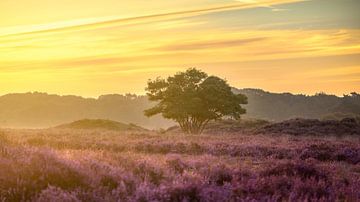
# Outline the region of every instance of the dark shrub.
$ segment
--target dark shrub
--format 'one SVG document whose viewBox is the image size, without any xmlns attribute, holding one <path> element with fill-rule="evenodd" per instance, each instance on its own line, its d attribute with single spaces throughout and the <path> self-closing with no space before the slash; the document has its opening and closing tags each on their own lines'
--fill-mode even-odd
<svg viewBox="0 0 360 202">
<path fill-rule="evenodd" d="M 334 148 L 333 148 L 328 145 L 324 143 L 325 144 L 314 144 L 307 147 L 302 151 L 300 155 L 300 159 L 304 160 L 309 158 L 313 158 L 318 160 L 321 161 L 328 161 L 333 160 L 333 157 L 332 157 L 334 150 Z"/>
<path fill-rule="evenodd" d="M 272 176 L 280 176 L 297 177 L 301 178 L 303 180 L 313 178 L 317 180 L 328 180 L 327 173 L 315 167 L 314 165 L 303 162 L 299 162 L 301 163 L 286 163 L 277 165 L 271 168 L 266 170 L 261 173 L 261 176 L 267 177 Z"/>
<path fill-rule="evenodd" d="M 145 163 L 139 163 L 136 168 L 133 169 L 133 174 L 138 177 L 143 181 L 148 181 L 156 185 L 158 185 L 160 184 L 162 179 L 164 179 L 164 175 L 162 171 L 163 170 L 158 169 L 148 165 Z"/>
<path fill-rule="evenodd" d="M 171 169 L 177 173 L 178 173 L 182 174 L 184 171 L 188 166 L 179 158 L 171 158 L 166 161 L 167 164 L 170 168 Z"/>
<path fill-rule="evenodd" d="M 182 202 L 186 201 L 193 202 L 197 202 L 201 201 L 200 188 L 200 186 L 196 184 L 189 183 L 187 184 L 183 184 L 178 186 L 172 187 L 168 190 L 167 189 L 168 201 L 175 202 Z"/>
<path fill-rule="evenodd" d="M 111 190 L 116 189 L 118 186 L 118 182 L 115 180 L 110 176 L 103 176 L 101 179 L 100 184 L 101 182 L 101 185 L 106 187 L 110 189 Z"/>
<path fill-rule="evenodd" d="M 231 170 L 230 170 L 223 166 L 219 166 L 212 169 L 209 178 L 209 182 L 210 184 L 214 184 L 218 186 L 221 186 L 225 184 L 223 183 L 231 182 L 232 180 L 233 179 Z"/>
<path fill-rule="evenodd" d="M 334 153 L 336 160 L 341 161 L 345 161 L 352 164 L 356 164 L 360 163 L 360 148 L 354 149 L 356 148 L 352 148 L 346 147 L 342 149 L 335 154 Z"/>
</svg>

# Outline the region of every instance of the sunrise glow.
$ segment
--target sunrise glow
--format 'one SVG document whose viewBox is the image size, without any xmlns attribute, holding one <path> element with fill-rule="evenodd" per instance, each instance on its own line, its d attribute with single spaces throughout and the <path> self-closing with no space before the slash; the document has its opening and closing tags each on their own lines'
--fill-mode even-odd
<svg viewBox="0 0 360 202">
<path fill-rule="evenodd" d="M 107 93 L 124 93 L 128 92 L 144 94 L 144 88 L 148 79 L 159 75 L 166 76 L 191 67 L 197 67 L 210 73 L 226 78 L 231 85 L 238 88 L 259 88 L 276 92 L 287 92 L 313 94 L 320 91 L 340 95 L 354 91 L 360 91 L 360 17 L 357 10 L 360 5 L 358 0 L 329 0 L 325 3 L 321 0 L 257 0 L 219 1 L 211 0 L 189 1 L 166 1 L 162 0 L 150 1 L 122 1 L 114 0 L 92 1 L 79 0 L 75 1 L 25 0 L 21 1 L 1 0 L 0 8 L 0 94 L 15 92 L 37 91 L 61 94 L 72 94 L 95 97 Z"/>
</svg>

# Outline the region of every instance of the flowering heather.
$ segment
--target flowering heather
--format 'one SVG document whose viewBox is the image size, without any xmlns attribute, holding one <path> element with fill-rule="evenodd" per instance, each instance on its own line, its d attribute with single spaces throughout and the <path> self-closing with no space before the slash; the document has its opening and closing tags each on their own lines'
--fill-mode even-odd
<svg viewBox="0 0 360 202">
<path fill-rule="evenodd" d="M 360 138 L 356 136 L 332 137 L 323 137 L 276 135 L 277 136 L 239 134 L 219 135 L 192 135 L 119 132 L 88 130 L 49 129 L 47 130 L 3 130 L 0 134 L 0 201 L 148 201 L 360 201 Z"/>
</svg>

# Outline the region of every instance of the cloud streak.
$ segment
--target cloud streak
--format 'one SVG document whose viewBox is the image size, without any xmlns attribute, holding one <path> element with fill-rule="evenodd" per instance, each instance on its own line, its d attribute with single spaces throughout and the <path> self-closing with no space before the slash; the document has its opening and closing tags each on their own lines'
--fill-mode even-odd
<svg viewBox="0 0 360 202">
<path fill-rule="evenodd" d="M 262 41 L 266 39 L 265 37 L 259 37 L 255 38 L 240 39 L 230 40 L 220 40 L 222 41 L 217 40 L 198 42 L 171 45 L 158 48 L 157 50 L 166 51 L 188 51 L 202 49 L 224 48 L 229 48 L 231 47 L 245 45 L 251 43 L 258 42 Z"/>
<path fill-rule="evenodd" d="M 140 16 L 125 18 L 116 18 L 108 20 L 95 19 L 91 22 L 79 22 L 79 20 L 72 22 L 53 23 L 48 25 L 36 26 L 31 30 L 31 27 L 25 27 L 31 31 L 17 29 L 17 32 L 11 33 L 5 32 L 5 34 L 1 34 L 1 29 L 0 32 L 0 37 L 22 36 L 23 35 L 33 34 L 56 33 L 61 32 L 94 29 L 111 26 L 122 25 L 145 22 L 156 20 L 175 19 L 173 18 L 187 17 L 209 13 L 231 10 L 245 9 L 259 7 L 267 6 L 290 3 L 304 1 L 306 0 L 267 0 L 263 1 L 255 1 L 238 3 L 229 5 L 225 5 L 214 7 L 197 9 L 166 13 L 155 14 L 151 15 Z"/>
<path fill-rule="evenodd" d="M 200 8 L 173 12 L 155 12 L 158 14 L 142 15 L 125 18 L 112 17 L 108 18 L 97 18 L 33 26 L 19 27 L 15 29 L 4 29 L 0 34 L 0 93 L 19 89 L 55 92 L 65 88 L 63 84 L 67 83 L 65 91 L 81 95 L 93 95 L 102 94 L 104 89 L 110 92 L 143 92 L 147 79 L 159 76 L 166 76 L 189 67 L 198 67 L 212 74 L 227 78 L 230 84 L 237 87 L 257 87 L 275 91 L 300 91 L 303 85 L 303 93 L 314 93 L 310 86 L 321 82 L 316 80 L 326 79 L 326 75 L 338 75 L 342 84 L 328 82 L 328 86 L 338 86 L 334 88 L 322 89 L 334 93 L 342 92 L 346 89 L 354 88 L 354 78 L 358 75 L 360 47 L 360 30 L 345 28 L 320 29 L 316 26 L 312 29 L 287 28 L 295 22 L 314 24 L 312 16 L 290 20 L 282 17 L 296 11 L 298 1 L 290 0 L 267 0 L 265 1 L 245 1 L 212 6 L 206 5 Z M 284 9 L 284 3 L 292 4 L 291 10 L 285 12 L 272 12 L 271 9 Z M 299 4 L 303 6 L 312 6 L 311 1 Z M 354 76 L 348 83 L 344 82 L 353 72 Z M 342 67 L 348 74 L 341 74 Z M 308 77 L 312 81 L 304 82 Z M 336 66 L 336 71 L 329 71 Z M 267 15 L 259 15 L 262 11 Z M 251 21 L 256 17 L 259 21 Z M 272 20 L 267 20 L 270 14 Z M 352 66 L 351 70 L 345 67 Z M 253 22 L 264 22 L 258 24 Z"/>
</svg>

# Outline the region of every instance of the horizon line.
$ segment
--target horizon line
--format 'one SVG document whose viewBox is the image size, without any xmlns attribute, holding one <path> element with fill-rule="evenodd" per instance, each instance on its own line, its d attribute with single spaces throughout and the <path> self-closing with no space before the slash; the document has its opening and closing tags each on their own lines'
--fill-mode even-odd
<svg viewBox="0 0 360 202">
<path fill-rule="evenodd" d="M 3 94 L 0 94 L 0 97 L 7 96 L 7 95 L 24 94 L 40 94 L 53 95 L 63 97 L 71 96 L 84 98 L 85 99 L 98 99 L 102 96 L 111 95 L 120 95 L 124 96 L 128 94 L 138 96 L 147 96 L 146 93 L 133 93 L 129 92 L 123 93 L 107 93 L 94 96 L 78 95 L 74 94 L 58 93 L 46 92 L 40 91 L 34 90 L 36 91 L 16 92 L 11 92 Z M 265 92 L 263 93 L 282 94 L 290 94 L 296 96 L 306 96 L 308 97 L 320 95 L 322 94 L 330 96 L 334 96 L 342 98 L 346 95 L 350 95 L 352 93 L 360 94 L 360 92 L 355 91 L 355 90 L 348 93 L 343 93 L 342 96 L 322 91 L 317 92 L 313 94 L 308 94 L 295 92 L 283 91 L 284 92 L 271 91 L 259 88 L 250 88 L 248 87 L 244 88 L 240 88 L 232 87 L 233 89 L 238 90 L 259 90 Z"/>
</svg>

